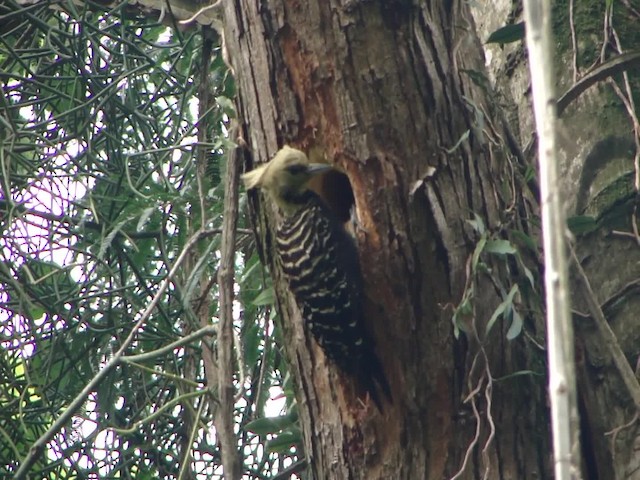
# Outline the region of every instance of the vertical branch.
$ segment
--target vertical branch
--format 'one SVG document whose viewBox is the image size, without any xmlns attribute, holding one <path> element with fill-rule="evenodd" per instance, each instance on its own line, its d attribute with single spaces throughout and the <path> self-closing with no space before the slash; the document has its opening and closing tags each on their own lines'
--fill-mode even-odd
<svg viewBox="0 0 640 480">
<path fill-rule="evenodd" d="M 210 93 L 210 87 L 208 79 L 209 69 L 211 64 L 212 40 L 205 36 L 202 45 L 202 52 L 200 58 L 200 72 L 197 95 L 198 100 L 197 143 L 195 148 L 196 182 L 198 189 L 198 208 L 194 204 L 193 213 L 199 212 L 199 218 L 189 218 L 188 227 L 190 231 L 197 228 L 205 229 L 206 223 L 206 189 L 203 183 L 207 169 L 207 150 L 204 146 L 207 142 L 211 130 L 209 122 L 210 115 L 205 114 L 209 111 Z M 210 301 L 209 297 L 204 289 L 207 283 L 203 274 L 200 285 L 200 295 L 192 301 L 193 310 L 200 322 L 201 328 L 210 325 L 210 315 L 209 311 Z M 193 440 L 190 436 L 184 436 L 180 438 L 181 447 L 184 452 L 178 480 L 192 477 L 193 473 L 188 467 L 193 459 L 191 455 Z M 185 349 L 185 357 L 183 374 L 187 379 L 195 380 L 198 376 L 199 355 L 191 346 Z M 196 412 L 192 405 L 185 405 L 183 418 L 186 430 L 192 432 L 196 430 L 199 423 L 201 408 Z M 195 268 L 201 255 L 202 246 L 198 245 L 198 249 L 191 253 L 183 270 L 184 277 L 188 278 L 196 273 Z M 192 332 L 194 327 L 193 323 L 187 320 L 182 326 L 182 335 L 188 335 Z M 210 349 L 203 349 L 202 354 L 203 359 L 210 353 Z M 215 369 L 208 369 L 205 374 L 210 375 L 215 374 Z M 215 385 L 215 382 L 208 381 L 208 385 Z M 182 385 L 177 386 L 181 389 L 186 387 Z M 205 404 L 203 398 L 200 405 Z"/>
<path fill-rule="evenodd" d="M 594 321 L 599 331 L 602 342 L 607 349 L 637 409 L 640 413 L 640 386 L 635 374 L 624 354 L 615 335 L 604 314 L 591 287 L 590 282 L 573 248 L 571 252 L 575 267 L 577 287 L 586 301 L 590 314 Z"/>
<path fill-rule="evenodd" d="M 199 69 L 197 96 L 198 101 L 197 142 L 195 149 L 195 174 L 198 196 L 198 205 L 192 205 L 193 216 L 188 219 L 188 226 L 190 230 L 198 227 L 203 229 L 207 226 L 206 176 L 209 151 L 205 146 L 212 132 L 210 109 L 211 100 L 209 79 L 213 42 L 203 31 L 203 41 Z M 199 275 L 200 290 L 199 295 L 190 299 L 193 310 L 201 327 L 208 327 L 211 323 L 210 305 L 211 301 L 210 289 L 213 282 L 207 269 L 201 274 L 197 273 L 197 266 L 202 255 L 204 245 L 200 244 L 190 257 L 183 271 L 186 281 L 190 283 L 191 275 Z M 210 391 L 217 385 L 217 373 L 213 363 L 213 356 L 208 342 L 204 340 L 202 352 L 192 346 L 185 349 L 184 376 L 196 380 L 199 375 L 201 358 L 205 367 L 205 373 Z M 179 475 L 179 480 L 193 477 L 192 463 L 193 434 L 197 431 L 201 416 L 202 408 L 195 411 L 191 405 L 186 405 L 183 417 L 186 431 L 191 431 L 192 435 L 182 437 L 180 441 L 184 451 L 183 460 Z M 187 319 L 183 325 L 183 334 L 189 334 L 195 327 L 194 323 Z M 202 397 L 200 407 L 207 401 Z"/>
<path fill-rule="evenodd" d="M 222 461 L 225 478 L 229 480 L 239 479 L 241 475 L 241 458 L 237 447 L 238 443 L 234 430 L 233 309 L 233 300 L 235 247 L 237 219 L 239 170 L 234 148 L 229 153 L 226 176 L 221 245 L 221 258 L 217 274 L 219 289 L 219 323 L 217 345 L 217 362 L 213 360 L 213 353 L 207 346 L 203 357 L 208 384 L 212 389 L 217 383 L 219 404 L 215 414 L 214 422 L 222 452 Z M 201 224 L 206 225 L 206 192 L 203 184 L 207 173 L 208 135 L 211 130 L 208 121 L 212 99 L 210 94 L 209 75 L 213 43 L 211 37 L 206 35 L 203 45 L 199 97 L 199 109 L 197 171 L 198 190 L 200 201 Z M 201 326 L 209 322 L 208 308 L 201 308 L 198 314 Z M 206 300 L 208 290 L 216 279 L 211 279 L 208 286 L 201 291 L 203 306 L 209 304 Z"/>
<path fill-rule="evenodd" d="M 549 0 L 525 0 L 524 5 L 527 45 L 529 56 L 534 110 L 538 137 L 543 240 L 544 249 L 549 373 L 549 393 L 551 402 L 555 479 L 562 480 L 579 477 L 578 432 L 573 337 L 573 328 L 570 312 L 568 286 L 567 251 L 565 237 L 566 223 L 558 183 L 558 170 L 555 133 L 556 117 L 555 83 L 553 65 L 551 22 L 551 6 Z"/>
<path fill-rule="evenodd" d="M 234 430 L 234 426 L 233 345 L 233 298 L 235 255 L 235 241 L 238 211 L 238 197 L 239 163 L 237 159 L 237 148 L 229 150 L 225 183 L 225 192 L 221 246 L 221 259 L 218 274 L 219 296 L 219 310 L 218 364 L 219 408 L 216 415 L 217 419 L 216 426 L 222 449 L 222 460 L 225 478 L 229 480 L 239 479 L 241 475 L 241 460 L 237 447 L 238 442 Z"/>
<path fill-rule="evenodd" d="M 200 76 L 198 90 L 198 114 L 197 135 L 198 145 L 196 151 L 196 177 L 200 207 L 200 228 L 205 228 L 206 220 L 206 196 L 203 181 L 206 175 L 207 169 L 207 160 L 209 149 L 205 146 L 208 142 L 211 130 L 209 123 L 210 114 L 208 115 L 211 100 L 210 97 L 209 72 L 211 64 L 211 57 L 213 46 L 213 41 L 209 36 L 204 35 L 202 51 Z"/>
</svg>

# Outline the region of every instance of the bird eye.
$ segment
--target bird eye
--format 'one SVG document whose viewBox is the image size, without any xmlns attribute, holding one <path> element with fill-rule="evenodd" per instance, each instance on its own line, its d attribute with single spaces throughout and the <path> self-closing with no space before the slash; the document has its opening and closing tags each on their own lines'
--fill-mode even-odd
<svg viewBox="0 0 640 480">
<path fill-rule="evenodd" d="M 303 173 L 307 171 L 307 166 L 302 164 L 295 164 L 287 166 L 287 170 L 290 174 L 295 175 Z"/>
</svg>

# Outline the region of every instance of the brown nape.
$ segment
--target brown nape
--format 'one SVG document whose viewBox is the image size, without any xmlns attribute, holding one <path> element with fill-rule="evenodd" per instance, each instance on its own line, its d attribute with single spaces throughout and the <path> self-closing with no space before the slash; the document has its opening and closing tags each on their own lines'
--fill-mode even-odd
<svg viewBox="0 0 640 480">
<path fill-rule="evenodd" d="M 351 210 L 354 204 L 354 195 L 348 177 L 344 174 L 335 170 L 331 170 L 324 174 L 314 178 L 309 183 L 310 189 L 317 193 L 333 212 L 340 222 L 344 223 L 350 220 L 351 216 Z"/>
</svg>

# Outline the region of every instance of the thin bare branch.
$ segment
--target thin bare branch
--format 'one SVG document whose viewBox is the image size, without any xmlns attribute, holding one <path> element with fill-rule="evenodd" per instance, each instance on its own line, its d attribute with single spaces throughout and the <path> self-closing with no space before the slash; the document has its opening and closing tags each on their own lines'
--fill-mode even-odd
<svg viewBox="0 0 640 480">
<path fill-rule="evenodd" d="M 618 342 L 616 337 L 605 317 L 592 289 L 589 280 L 580 263 L 574 250 L 572 248 L 571 252 L 577 274 L 577 285 L 580 291 L 586 300 L 590 315 L 594 319 L 603 341 L 612 358 L 631 397 L 637 409 L 640 410 L 640 385 Z"/>
<path fill-rule="evenodd" d="M 195 437 L 199 427 L 199 420 L 202 416 L 203 409 L 205 404 L 206 404 L 205 399 L 201 399 L 196 415 L 196 420 L 193 424 L 188 441 L 189 446 L 193 445 Z M 180 470 L 178 480 L 186 479 L 187 470 L 190 464 L 190 459 L 192 458 L 191 449 L 187 448 L 185 451 L 184 456 Z"/>
<path fill-rule="evenodd" d="M 636 51 L 616 56 L 606 61 L 590 72 L 586 74 L 562 95 L 557 102 L 557 115 L 561 116 L 566 108 L 585 91 L 590 87 L 601 81 L 640 64 L 640 52 Z"/>
<path fill-rule="evenodd" d="M 549 390 L 553 438 L 555 479 L 568 480 L 576 477 L 580 465 L 579 454 L 578 416 L 576 394 L 573 323 L 570 313 L 566 239 L 566 223 L 558 180 L 558 159 L 556 151 L 556 135 L 557 105 L 555 99 L 555 76 L 552 68 L 554 64 L 551 7 L 551 0 L 524 0 L 524 13 L 526 25 L 526 36 L 532 87 L 534 112 L 538 137 L 543 244 L 544 252 L 549 374 Z"/>
<path fill-rule="evenodd" d="M 236 148 L 230 151 L 227 166 L 225 192 L 223 231 L 221 243 L 221 257 L 218 280 L 219 289 L 220 323 L 218 342 L 219 395 L 220 405 L 216 415 L 217 421 L 216 425 L 222 448 L 222 460 L 225 476 L 228 480 L 235 480 L 241 478 L 241 458 L 237 448 L 237 440 L 234 430 L 233 412 L 234 408 L 234 397 L 233 376 L 234 372 L 233 351 L 233 298 L 235 251 L 235 232 L 238 214 L 238 201 L 240 165 Z"/>
<path fill-rule="evenodd" d="M 131 428 L 112 428 L 111 430 L 120 434 L 133 434 L 138 430 L 140 426 L 150 422 L 162 416 L 165 412 L 169 411 L 176 405 L 190 399 L 202 396 L 209 391 L 205 389 L 203 390 L 199 390 L 183 394 L 169 401 L 152 414 L 135 423 Z"/>
<path fill-rule="evenodd" d="M 126 356 L 121 357 L 121 362 L 128 363 L 140 362 L 156 358 L 170 352 L 175 349 L 189 344 L 198 339 L 205 336 L 213 336 L 217 334 L 217 326 L 209 325 L 198 330 L 176 341 L 155 350 L 141 354 Z"/>
</svg>

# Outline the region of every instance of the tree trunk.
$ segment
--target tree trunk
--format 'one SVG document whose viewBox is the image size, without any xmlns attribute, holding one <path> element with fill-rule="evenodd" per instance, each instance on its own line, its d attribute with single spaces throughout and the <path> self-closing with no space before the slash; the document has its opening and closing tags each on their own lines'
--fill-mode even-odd
<svg viewBox="0 0 640 480">
<path fill-rule="evenodd" d="M 504 337 L 510 322 L 500 322 L 485 336 L 485 325 L 512 286 L 523 277 L 524 264 L 513 256 L 482 254 L 481 269 L 471 256 L 481 240 L 480 218 L 490 239 L 510 239 L 512 230 L 527 233 L 528 208 L 535 204 L 520 178 L 521 156 L 504 148 L 509 136 L 483 84 L 483 55 L 465 1 L 373 1 L 327 2 L 323 0 L 244 2 L 224 1 L 226 47 L 239 87 L 238 111 L 254 162 L 265 162 L 284 144 L 295 146 L 342 169 L 350 181 L 361 226 L 356 236 L 366 285 L 367 318 L 395 398 L 380 414 L 371 401 L 359 398 L 352 384 L 327 363 L 317 345 L 304 336 L 300 314 L 276 267 L 271 233 L 279 220 L 275 208 L 261 197 L 254 205 L 262 252 L 273 273 L 290 366 L 295 375 L 306 452 L 314 478 L 418 478 L 435 479 L 450 478 L 465 467 L 461 478 L 550 478 L 550 440 L 545 398 L 545 354 L 539 317 L 526 316 L 523 334 L 510 341 Z M 452 319 L 457 307 L 457 325 L 464 331 L 456 341 Z M 323 189 L 344 188 L 328 180 Z"/>
<path fill-rule="evenodd" d="M 589 279 L 594 296 L 614 334 L 613 342 L 597 326 L 573 264 L 572 299 L 575 321 L 577 374 L 585 479 L 636 479 L 640 471 L 640 426 L 637 415 L 637 394 L 623 379 L 622 369 L 614 360 L 614 356 L 626 357 L 627 370 L 638 370 L 640 354 L 640 336 L 638 280 L 640 251 L 633 223 L 637 223 L 637 207 L 638 141 L 634 139 L 634 121 L 638 122 L 631 98 L 629 110 L 622 100 L 633 92 L 637 106 L 639 60 L 625 66 L 627 80 L 619 67 L 611 70 L 574 99 L 560 115 L 558 143 L 562 170 L 561 187 L 569 220 L 581 220 L 583 227 L 575 230 L 574 248 L 578 259 Z M 554 3 L 554 26 L 557 50 L 558 95 L 563 96 L 578 80 L 583 82 L 598 65 L 636 51 L 639 37 L 637 25 L 640 15 L 635 2 L 623 2 L 615 7 L 596 1 L 573 2 L 562 0 Z M 512 105 L 514 124 L 519 124 L 519 136 L 524 140 L 532 139 L 532 129 L 528 66 L 520 44 L 514 43 L 502 48 L 496 45 L 491 48 L 493 76 L 506 104 Z M 477 22 L 486 26 L 483 38 L 503 24 L 519 22 L 518 6 L 497 16 L 494 5 L 476 3 Z"/>
</svg>

